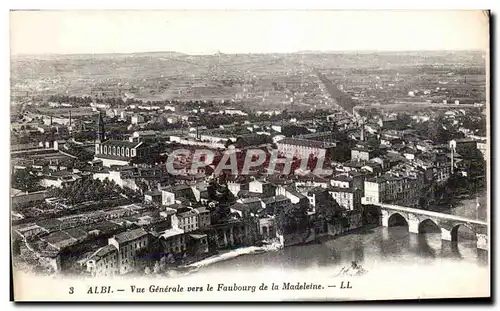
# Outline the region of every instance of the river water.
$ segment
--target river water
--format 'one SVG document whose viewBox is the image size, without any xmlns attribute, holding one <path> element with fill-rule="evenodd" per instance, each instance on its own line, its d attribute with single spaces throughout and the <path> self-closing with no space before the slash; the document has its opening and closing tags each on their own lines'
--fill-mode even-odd
<svg viewBox="0 0 500 311">
<path fill-rule="evenodd" d="M 289 247 L 275 251 L 260 254 L 244 255 L 225 261 L 218 262 L 201 268 L 198 272 L 212 272 L 238 270 L 265 271 L 301 271 L 311 268 L 325 269 L 329 271 L 338 270 L 354 261 L 358 262 L 369 270 L 382 267 L 389 268 L 408 266 L 420 266 L 437 265 L 433 274 L 438 275 L 447 270 L 441 268 L 452 265 L 457 269 L 464 269 L 473 273 L 472 269 L 483 272 L 488 271 L 488 251 L 476 249 L 476 241 L 459 237 L 458 243 L 452 243 L 448 241 L 442 241 L 440 233 L 415 234 L 409 233 L 407 225 L 397 227 L 385 227 L 363 228 L 345 235 L 317 243 Z M 475 214 L 484 219 L 486 213 L 486 204 L 480 206 L 480 211 L 476 213 L 476 200 L 469 200 L 449 213 L 474 218 Z M 486 193 L 482 192 L 479 197 L 481 203 L 485 202 Z"/>
</svg>

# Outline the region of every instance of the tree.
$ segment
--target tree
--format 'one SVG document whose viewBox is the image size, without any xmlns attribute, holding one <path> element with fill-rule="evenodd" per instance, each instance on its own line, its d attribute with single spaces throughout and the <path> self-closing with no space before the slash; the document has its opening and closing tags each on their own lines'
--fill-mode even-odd
<svg viewBox="0 0 500 311">
<path fill-rule="evenodd" d="M 340 217 L 345 210 L 340 206 L 336 200 L 332 198 L 330 194 L 325 190 L 323 194 L 316 197 L 316 212 L 318 216 L 324 218 L 328 223 L 332 223 L 334 218 Z"/>
<path fill-rule="evenodd" d="M 38 183 L 40 179 L 39 177 L 33 174 L 29 171 L 25 169 L 21 169 L 14 172 L 11 177 L 11 183 L 13 188 L 21 190 L 27 192 L 33 192 L 38 191 L 44 189 Z"/>
<path fill-rule="evenodd" d="M 279 211 L 277 218 L 277 225 L 280 231 L 284 234 L 290 234 L 298 232 L 302 232 L 308 228 L 307 207 L 302 206 L 293 204 L 289 204 Z"/>
</svg>

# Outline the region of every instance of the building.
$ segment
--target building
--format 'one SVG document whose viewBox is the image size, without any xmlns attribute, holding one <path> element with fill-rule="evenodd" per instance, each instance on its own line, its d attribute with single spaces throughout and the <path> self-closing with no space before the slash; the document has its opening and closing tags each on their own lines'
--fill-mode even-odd
<svg viewBox="0 0 500 311">
<path fill-rule="evenodd" d="M 330 180 L 330 184 L 332 187 L 345 188 L 349 188 L 353 187 L 353 177 L 349 176 L 351 175 L 344 174 L 340 174 L 340 175 L 333 176 Z"/>
<path fill-rule="evenodd" d="M 132 159 L 138 159 L 140 160 L 150 158 L 152 154 L 150 145 L 143 142 L 133 142 L 122 140 L 107 140 L 105 137 L 104 123 L 102 119 L 102 115 L 100 112 L 98 122 L 97 140 L 95 144 L 95 160 L 101 160 L 103 165 L 109 167 L 113 165 L 117 165 L 121 166 L 128 165 Z"/>
<path fill-rule="evenodd" d="M 187 252 L 192 255 L 199 255 L 207 253 L 209 251 L 208 244 L 208 238 L 206 234 L 187 234 L 186 237 L 187 238 L 186 247 Z"/>
<path fill-rule="evenodd" d="M 295 157 L 300 159 L 301 158 L 307 158 L 311 155 L 317 157 L 324 155 L 327 156 L 332 152 L 335 147 L 334 143 L 319 141 L 303 139 L 290 138 L 286 138 L 276 142 L 276 143 L 279 154 L 291 158 Z"/>
<path fill-rule="evenodd" d="M 294 186 L 283 187 L 285 186 L 280 185 L 276 190 L 276 195 L 282 195 L 286 197 L 290 200 L 292 204 L 298 204 L 304 206 L 308 206 L 309 202 L 306 196 L 297 191 Z"/>
<path fill-rule="evenodd" d="M 196 198 L 192 188 L 187 185 L 181 184 L 173 186 L 166 187 L 161 189 L 162 197 L 162 205 L 168 206 L 171 205 L 176 204 L 176 200 L 182 198 L 186 198 L 191 201 L 194 201 Z"/>
<path fill-rule="evenodd" d="M 371 178 L 366 180 L 365 183 L 364 196 L 367 203 L 386 203 L 411 207 L 418 207 L 420 203 L 421 191 L 423 187 L 423 180 L 420 178 L 412 176 L 394 176 L 390 174 L 384 174 L 384 175 Z"/>
<path fill-rule="evenodd" d="M 328 192 L 339 205 L 344 208 L 348 210 L 357 210 L 361 209 L 361 200 L 362 194 L 360 190 L 348 188 L 334 187 L 329 187 Z"/>
<path fill-rule="evenodd" d="M 136 114 L 131 117 L 131 124 L 140 124 L 145 122 L 145 120 L 144 116 Z"/>
<path fill-rule="evenodd" d="M 147 145 L 142 142 L 135 142 L 116 140 L 109 140 L 102 142 L 97 142 L 95 146 L 95 160 L 101 160 L 103 165 L 109 167 L 113 165 L 128 165 L 130 161 L 134 158 L 143 158 L 149 156 L 149 151 Z"/>
<path fill-rule="evenodd" d="M 124 274 L 133 271 L 137 261 L 139 252 L 145 250 L 149 245 L 149 235 L 143 228 L 139 228 L 133 230 L 127 231 L 114 236 L 114 237 L 109 238 L 108 243 L 110 245 L 114 245 L 118 251 L 118 270 L 120 274 Z"/>
<path fill-rule="evenodd" d="M 165 253 L 170 254 L 179 254 L 185 252 L 187 248 L 186 245 L 186 240 L 185 235 L 183 230 L 173 225 L 172 228 L 166 230 L 160 234 L 159 238 L 161 250 Z"/>
<path fill-rule="evenodd" d="M 386 130 L 400 130 L 405 129 L 407 128 L 407 124 L 402 120 L 395 118 L 383 118 L 385 119 L 380 119 L 378 124 L 379 124 L 380 127 Z"/>
<path fill-rule="evenodd" d="M 249 192 L 254 193 L 261 193 L 265 197 L 271 196 L 275 195 L 275 192 L 276 186 L 271 183 L 267 181 L 261 180 L 254 180 L 249 183 L 248 188 Z"/>
<path fill-rule="evenodd" d="M 273 239 L 277 237 L 277 227 L 275 219 L 276 218 L 272 216 L 270 217 L 260 218 L 259 221 L 259 234 L 261 238 L 261 239 L 265 240 L 269 239 Z"/>
<path fill-rule="evenodd" d="M 374 149 L 363 146 L 360 145 L 351 149 L 351 160 L 362 160 L 367 161 L 375 157 L 376 156 L 376 152 Z"/>
<path fill-rule="evenodd" d="M 149 191 L 145 192 L 144 197 L 144 202 L 148 204 L 162 204 L 162 192 L 158 190 L 151 190 L 153 191 Z"/>
<path fill-rule="evenodd" d="M 291 200 L 288 198 L 282 195 L 278 195 L 272 197 L 266 198 L 262 200 L 265 210 L 268 215 L 275 215 L 279 214 L 279 211 L 289 204 L 291 204 Z"/>
<path fill-rule="evenodd" d="M 199 228 L 199 222 L 198 213 L 196 209 L 188 208 L 184 208 L 182 207 L 178 209 L 176 214 L 172 216 L 172 225 L 177 227 L 187 232 L 194 231 Z"/>
<path fill-rule="evenodd" d="M 104 276 L 104 277 L 117 275 L 119 271 L 118 264 L 118 250 L 113 244 L 109 244 L 105 246 L 98 249 L 95 253 L 91 255 L 87 261 L 87 270 L 91 275 L 95 277 L 99 277 Z"/>
<path fill-rule="evenodd" d="M 261 198 L 255 197 L 251 197 L 247 198 L 241 198 L 237 200 L 237 203 L 241 203 L 246 205 L 253 211 L 257 211 L 261 210 L 264 206 Z"/>
<path fill-rule="evenodd" d="M 205 228 L 210 226 L 211 224 L 211 219 L 210 210 L 206 209 L 208 208 L 204 206 L 202 207 L 195 208 L 198 214 L 198 224 L 199 228 Z"/>
<path fill-rule="evenodd" d="M 151 130 L 146 130 L 148 131 L 138 131 L 134 132 L 130 138 L 129 137 L 129 141 L 134 142 L 149 141 L 153 140 L 157 137 L 157 133 L 156 132 Z"/>
</svg>

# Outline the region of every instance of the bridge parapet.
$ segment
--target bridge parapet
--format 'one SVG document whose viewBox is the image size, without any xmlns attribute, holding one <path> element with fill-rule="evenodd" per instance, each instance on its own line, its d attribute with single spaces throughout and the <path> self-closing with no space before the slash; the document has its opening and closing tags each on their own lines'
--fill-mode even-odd
<svg viewBox="0 0 500 311">
<path fill-rule="evenodd" d="M 381 203 L 371 204 L 368 205 L 374 205 L 379 207 L 381 212 L 381 222 L 383 227 L 389 227 L 391 218 L 394 215 L 399 215 L 405 219 L 408 226 L 409 232 L 418 234 L 420 231 L 420 224 L 428 220 L 434 223 L 441 231 L 441 239 L 443 240 L 455 242 L 458 240 L 458 230 L 459 226 L 464 226 L 468 228 L 476 235 L 477 241 L 477 247 L 481 249 L 488 249 L 488 237 L 487 233 L 488 229 L 488 224 L 484 221 L 447 214 L 412 208 Z"/>
</svg>

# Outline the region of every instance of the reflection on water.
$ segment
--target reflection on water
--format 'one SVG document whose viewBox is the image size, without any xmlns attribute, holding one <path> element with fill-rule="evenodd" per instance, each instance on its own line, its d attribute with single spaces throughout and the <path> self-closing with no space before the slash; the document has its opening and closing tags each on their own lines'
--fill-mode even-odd
<svg viewBox="0 0 500 311">
<path fill-rule="evenodd" d="M 457 243 L 442 241 L 440 233 L 413 234 L 408 232 L 408 227 L 400 227 L 379 227 L 371 229 L 364 229 L 360 232 L 343 236 L 321 243 L 289 247 L 276 252 L 272 252 L 255 255 L 241 256 L 234 259 L 209 266 L 201 269 L 247 269 L 269 268 L 278 269 L 283 268 L 302 269 L 310 267 L 323 267 L 344 265 L 354 260 L 364 264 L 385 264 L 389 262 L 412 264 L 425 264 L 439 260 L 453 260 L 459 262 L 466 262 L 487 263 L 487 252 L 476 249 L 476 241 L 461 240 Z"/>
</svg>

